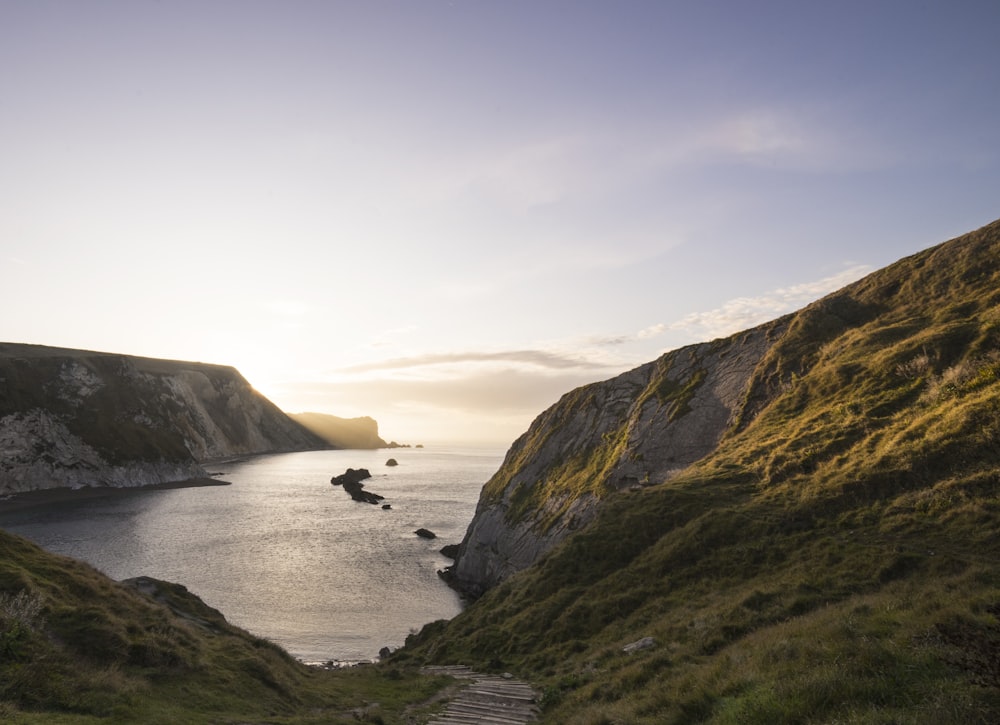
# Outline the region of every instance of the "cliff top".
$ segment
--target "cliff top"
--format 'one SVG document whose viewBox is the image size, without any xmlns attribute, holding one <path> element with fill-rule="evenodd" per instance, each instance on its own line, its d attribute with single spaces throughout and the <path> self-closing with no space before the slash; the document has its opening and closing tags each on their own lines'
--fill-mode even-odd
<svg viewBox="0 0 1000 725">
<path fill-rule="evenodd" d="M 740 359 L 739 336 L 671 353 L 637 374 L 579 390 L 540 416 L 484 493 L 457 565 L 470 561 L 479 571 L 459 573 L 502 580 L 451 622 L 429 624 L 398 657 L 503 669 L 529 677 L 550 696 L 545 714 L 552 722 L 995 722 L 1000 708 L 1000 302 L 1000 221 L 989 225 L 901 260 L 788 316 L 748 372 L 743 389 L 709 452 L 677 472 L 661 469 L 675 426 L 702 422 L 711 406 L 725 399 L 710 384 L 717 368 Z M 543 555 L 522 563 L 518 558 L 562 523 L 570 533 Z M 594 480 L 604 483 L 589 523 L 560 496 L 594 495 Z"/>
<path fill-rule="evenodd" d="M 0 359 L 29 359 L 62 358 L 81 360 L 97 358 L 127 358 L 135 364 L 137 368 L 145 372 L 160 374 L 167 374 L 186 369 L 213 370 L 237 372 L 236 367 L 212 363 L 145 357 L 121 353 L 56 347 L 26 343 L 0 342 Z"/>
</svg>

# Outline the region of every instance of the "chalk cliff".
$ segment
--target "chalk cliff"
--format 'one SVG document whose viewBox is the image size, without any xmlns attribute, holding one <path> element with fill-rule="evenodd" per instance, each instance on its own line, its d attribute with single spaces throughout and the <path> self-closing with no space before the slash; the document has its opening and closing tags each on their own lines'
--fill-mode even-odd
<svg viewBox="0 0 1000 725">
<path fill-rule="evenodd" d="M 775 339 L 788 327 L 786 317 L 727 338 L 681 348 L 615 378 L 576 389 L 541 414 L 509 450 L 500 469 L 484 487 L 474 519 L 467 530 L 456 561 L 446 575 L 457 588 L 475 596 L 531 564 L 570 534 L 592 520 L 602 499 L 614 491 L 666 480 L 712 451 L 726 431 L 736 424 L 745 403 L 751 376 Z"/>
<path fill-rule="evenodd" d="M 795 313 L 727 338 L 681 348 L 615 378 L 573 390 L 542 414 L 511 447 L 500 469 L 484 486 L 476 512 L 446 577 L 458 588 L 475 597 L 538 560 L 574 531 L 593 520 L 602 502 L 620 490 L 662 483 L 716 450 L 720 443 L 746 430 L 768 407 L 789 399 L 787 393 L 818 364 L 861 335 L 883 336 L 886 340 L 911 339 L 913 348 L 922 352 L 886 365 L 905 380 L 952 359 L 967 346 L 970 359 L 993 360 L 998 354 L 996 266 L 1000 221 L 896 263 L 813 303 Z M 841 385 L 864 368 L 855 360 L 845 360 L 831 373 Z M 932 337 L 936 317 L 946 317 L 935 334 L 950 341 L 938 344 Z M 981 307 L 994 310 L 978 321 L 972 314 Z M 855 414 L 848 403 L 843 412 L 844 420 Z M 986 380 L 994 368 L 981 366 Z M 779 455 L 770 465 L 781 469 Z"/>
<path fill-rule="evenodd" d="M 203 463 L 232 456 L 325 448 L 327 444 L 292 420 L 258 392 L 233 367 L 0 342 L 0 494 L 63 486 L 139 486 L 207 476 Z"/>
</svg>

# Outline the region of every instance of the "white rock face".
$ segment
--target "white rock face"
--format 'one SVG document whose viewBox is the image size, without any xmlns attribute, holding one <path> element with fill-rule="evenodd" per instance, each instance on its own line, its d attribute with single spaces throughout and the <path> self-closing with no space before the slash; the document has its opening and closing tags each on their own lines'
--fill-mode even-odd
<svg viewBox="0 0 1000 725">
<path fill-rule="evenodd" d="M 43 409 L 36 409 L 23 413 L 16 413 L 0 418 L 0 490 L 6 494 L 23 492 L 56 487 L 96 487 L 100 486 L 133 487 L 207 476 L 205 470 L 198 463 L 139 462 L 123 465 L 110 465 L 95 450 L 69 431 L 64 424 Z"/>
<path fill-rule="evenodd" d="M 102 486 L 127 487 L 179 481 L 208 476 L 201 463 L 215 459 L 271 452 L 322 448 L 326 445 L 254 390 L 235 369 L 221 366 L 0 343 L 0 494 L 56 487 Z"/>
<path fill-rule="evenodd" d="M 532 564 L 567 536 L 593 520 L 603 500 L 618 490 L 664 482 L 712 451 L 740 415 L 752 374 L 786 323 L 778 320 L 729 338 L 682 348 L 612 379 L 572 391 L 536 419 L 527 432 L 512 445 L 500 469 L 485 487 L 476 511 L 449 576 L 457 587 L 475 596 Z"/>
<path fill-rule="evenodd" d="M 264 408 L 265 398 L 250 396 L 244 380 L 211 380 L 203 371 L 182 371 L 164 381 L 171 391 L 173 400 L 183 406 L 193 423 L 189 428 L 186 443 L 189 450 L 198 460 L 209 460 L 234 455 L 234 428 L 240 432 L 239 448 L 243 451 L 267 451 L 274 446 L 267 434 L 266 413 Z"/>
<path fill-rule="evenodd" d="M 592 494 L 575 498 L 566 513 L 550 528 L 543 530 L 540 524 L 550 507 L 525 520 L 513 522 L 507 520 L 508 498 L 499 504 L 480 504 L 465 536 L 459 556 L 451 572 L 456 586 L 470 595 L 478 596 L 513 574 L 530 566 L 569 534 L 592 519 L 600 500 Z"/>
<path fill-rule="evenodd" d="M 97 392 L 104 384 L 100 377 L 76 360 L 69 360 L 62 365 L 59 378 L 61 383 L 60 392 L 65 400 L 72 405 L 77 406 L 83 403 L 85 399 Z"/>
</svg>

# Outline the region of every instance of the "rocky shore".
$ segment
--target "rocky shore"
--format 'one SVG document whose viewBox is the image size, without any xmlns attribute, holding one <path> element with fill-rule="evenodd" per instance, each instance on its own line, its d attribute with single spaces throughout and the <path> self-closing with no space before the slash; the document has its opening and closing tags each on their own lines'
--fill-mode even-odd
<svg viewBox="0 0 1000 725">
<path fill-rule="evenodd" d="M 45 506 L 67 502 L 72 502 L 106 497 L 127 495 L 131 493 L 193 487 L 220 486 L 229 486 L 229 482 L 213 478 L 202 478 L 130 487 L 91 486 L 71 488 L 64 487 L 41 489 L 10 494 L 0 497 L 0 513 Z"/>
</svg>

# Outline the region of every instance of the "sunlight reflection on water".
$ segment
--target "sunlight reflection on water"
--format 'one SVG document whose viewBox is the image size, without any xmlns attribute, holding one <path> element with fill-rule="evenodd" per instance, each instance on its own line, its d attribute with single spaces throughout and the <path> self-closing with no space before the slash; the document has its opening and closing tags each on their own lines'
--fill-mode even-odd
<svg viewBox="0 0 1000 725">
<path fill-rule="evenodd" d="M 451 562 L 438 552 L 444 544 L 459 542 L 474 513 L 481 487 L 499 466 L 504 452 L 498 449 L 429 448 L 364 451 L 326 451 L 273 455 L 209 467 L 233 485 L 138 492 L 11 512 L 0 517 L 0 527 L 29 538 L 52 551 L 85 560 L 117 580 L 142 575 L 182 583 L 234 623 L 278 643 L 305 661 L 372 659 L 382 646 L 399 647 L 409 632 L 432 620 L 452 617 L 462 609 L 460 599 L 435 574 Z M 368 468 L 372 474 L 364 488 L 384 496 L 391 509 L 353 501 L 342 488 L 331 486 L 328 480 L 348 468 Z M 420 539 L 413 532 L 423 526 L 439 535 L 435 540 Z M 384 466 L 390 456 L 400 462 L 396 468 Z"/>
</svg>

